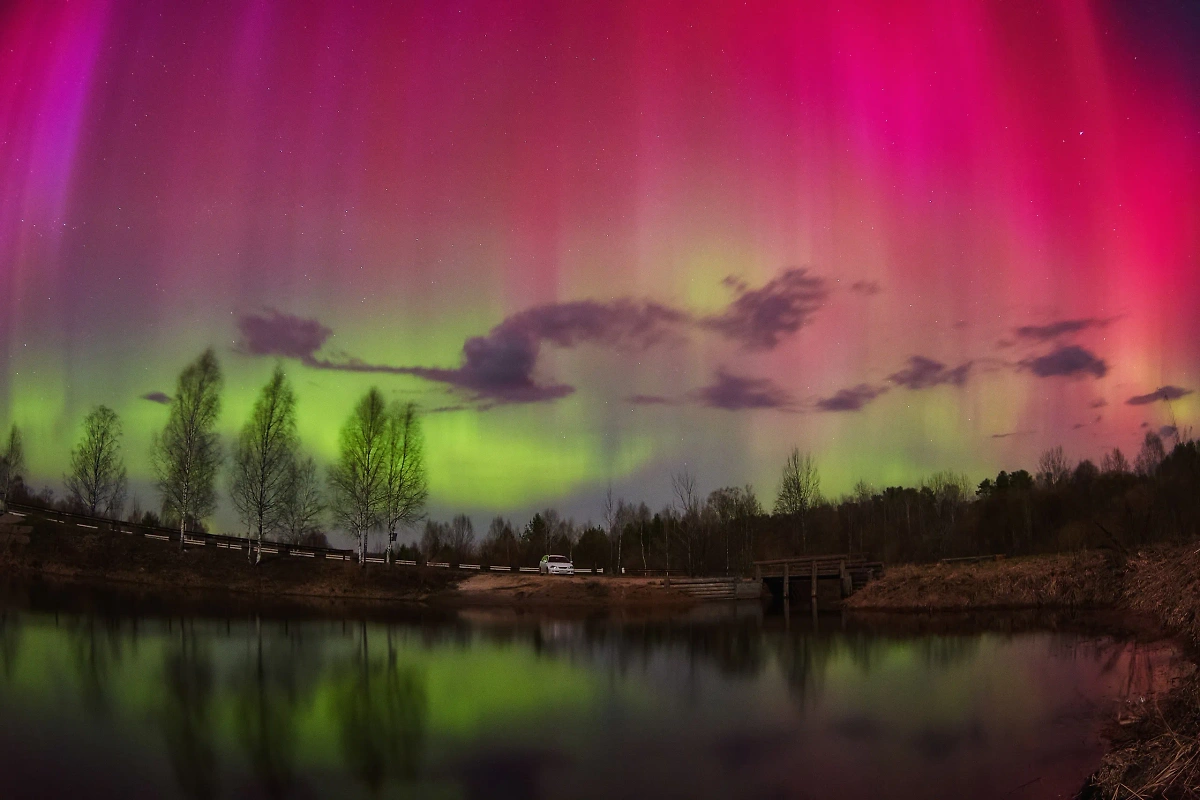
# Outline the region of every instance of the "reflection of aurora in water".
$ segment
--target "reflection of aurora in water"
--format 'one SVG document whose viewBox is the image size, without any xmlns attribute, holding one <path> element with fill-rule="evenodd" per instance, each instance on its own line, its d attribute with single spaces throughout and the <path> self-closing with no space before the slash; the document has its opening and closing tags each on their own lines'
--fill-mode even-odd
<svg viewBox="0 0 1200 800">
<path fill-rule="evenodd" d="M 174 791 L 186 797 L 351 795 L 378 796 L 617 796 L 668 784 L 694 796 L 749 796 L 769 789 L 787 797 L 804 786 L 838 785 L 846 797 L 867 796 L 874 783 L 888 779 L 898 796 L 933 779 L 951 795 L 1011 788 L 1040 773 L 1039 787 L 1077 785 L 1100 754 L 1095 725 L 1119 685 L 1129 646 L 1063 634 L 892 637 L 858 631 L 785 631 L 756 617 L 646 622 L 455 621 L 420 627 L 360 623 L 144 619 L 8 614 L 0 622 L 0 744 L 0 773 L 40 782 L 41 757 L 16 760 L 29 749 L 104 746 L 119 754 L 109 762 L 140 765 L 136 782 L 112 766 L 91 764 L 91 786 L 133 786 L 132 795 Z"/>
</svg>

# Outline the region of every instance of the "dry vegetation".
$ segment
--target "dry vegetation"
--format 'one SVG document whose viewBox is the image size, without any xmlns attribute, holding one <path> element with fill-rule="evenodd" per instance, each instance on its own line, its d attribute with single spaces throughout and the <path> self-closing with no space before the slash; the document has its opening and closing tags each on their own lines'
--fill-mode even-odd
<svg viewBox="0 0 1200 800">
<path fill-rule="evenodd" d="M 1111 607 L 1120 599 L 1120 576 L 1105 555 L 1097 552 L 1019 558 L 968 564 L 924 565 L 902 565 L 889 568 L 883 577 L 869 584 L 846 601 L 847 607 L 864 610 L 921 611 L 972 611 L 996 609 Z"/>
<path fill-rule="evenodd" d="M 1124 800 L 1130 798 L 1200 798 L 1200 676 L 1194 672 L 1171 691 L 1148 699 L 1145 712 L 1113 735 L 1113 748 L 1092 780 L 1091 797 Z M 1130 556 L 1124 571 L 1123 606 L 1152 616 L 1183 639 L 1194 655 L 1200 652 L 1200 552 L 1194 544 L 1184 547 L 1158 547 Z"/>
</svg>

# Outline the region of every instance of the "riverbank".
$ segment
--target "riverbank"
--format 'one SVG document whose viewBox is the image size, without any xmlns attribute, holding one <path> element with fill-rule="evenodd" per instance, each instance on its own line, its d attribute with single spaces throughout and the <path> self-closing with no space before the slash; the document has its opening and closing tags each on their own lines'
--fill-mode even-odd
<svg viewBox="0 0 1200 800">
<path fill-rule="evenodd" d="M 873 581 L 845 601 L 845 607 L 853 610 L 924 612 L 944 612 L 1044 608 L 1064 609 L 1079 608 L 1106 608 L 1120 605 L 1122 584 L 1121 569 L 1107 556 L 1094 551 L 1078 554 L 1061 554 L 971 563 L 890 566 L 882 577 Z"/>
<path fill-rule="evenodd" d="M 970 564 L 896 566 L 846 601 L 846 607 L 860 613 L 956 613 L 1019 609 L 1074 609 L 1105 608 L 1150 619 L 1168 635 L 1179 639 L 1192 662 L 1172 670 L 1168 679 L 1129 699 L 1106 734 L 1111 748 L 1081 796 L 1109 800 L 1128 798 L 1200 798 L 1200 678 L 1194 664 L 1200 652 L 1200 550 L 1194 545 L 1150 548 L 1124 558 L 1097 552 L 1010 559 Z"/>
<path fill-rule="evenodd" d="M 582 611 L 624 608 L 676 610 L 696 605 L 696 600 L 653 579 L 576 576 L 568 578 L 522 573 L 471 573 L 453 569 L 368 563 L 365 567 L 346 561 L 265 553 L 261 565 L 249 564 L 244 551 L 190 545 L 182 552 L 175 543 L 35 517 L 0 517 L 0 569 L 5 575 L 26 577 L 60 586 L 113 587 L 131 603 L 162 603 L 183 607 L 214 604 L 226 613 L 298 610 L 376 616 L 389 613 L 405 614 L 417 607 L 448 611 L 468 607 Z"/>
</svg>

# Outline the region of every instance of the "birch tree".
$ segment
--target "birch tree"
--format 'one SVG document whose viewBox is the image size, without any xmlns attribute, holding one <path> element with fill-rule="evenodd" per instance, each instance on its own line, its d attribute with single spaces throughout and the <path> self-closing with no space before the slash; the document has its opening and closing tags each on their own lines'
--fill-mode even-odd
<svg viewBox="0 0 1200 800">
<path fill-rule="evenodd" d="M 687 466 L 671 476 L 672 490 L 678 509 L 677 527 L 685 547 L 689 574 L 694 574 L 693 547 L 700 523 L 700 505 L 696 487 L 696 478 Z"/>
<path fill-rule="evenodd" d="M 189 522 L 194 523 L 211 514 L 216 505 L 216 480 L 221 461 L 220 440 L 214 428 L 220 412 L 223 378 L 214 352 L 210 347 L 194 362 L 185 368 L 178 379 L 175 395 L 171 401 L 167 426 L 153 440 L 152 461 L 163 503 L 164 512 L 177 515 L 180 529 L 180 550 L 184 548 L 184 533 Z"/>
<path fill-rule="evenodd" d="M 428 488 L 423 455 L 423 439 L 416 405 L 410 402 L 405 404 L 395 403 L 389 408 L 385 425 L 384 440 L 383 495 L 382 522 L 387 534 L 386 562 L 392 564 L 394 557 L 394 549 L 398 528 L 413 526 L 423 517 Z"/>
<path fill-rule="evenodd" d="M 359 539 L 359 565 L 365 566 L 369 531 L 382 522 L 385 508 L 388 414 L 383 397 L 377 388 L 372 387 L 356 406 L 341 431 L 338 459 L 330 469 L 328 479 L 330 510 L 336 522 Z"/>
<path fill-rule="evenodd" d="M 3 448 L 0 452 L 0 511 L 6 511 L 9 496 L 25 469 L 23 442 L 21 433 L 17 426 L 13 424 Z"/>
<path fill-rule="evenodd" d="M 78 445 L 71 453 L 71 471 L 64 479 L 70 498 L 94 516 L 101 514 L 109 518 L 119 516 L 125 500 L 127 485 L 127 473 L 121 447 L 122 425 L 117 414 L 107 406 L 101 405 L 93 409 L 84 420 L 83 433 Z"/>
<path fill-rule="evenodd" d="M 820 500 L 820 480 L 815 461 L 810 453 L 801 454 L 799 448 L 793 447 L 782 472 L 780 489 L 774 508 L 775 514 L 799 517 L 800 525 L 802 552 L 807 552 L 806 536 L 806 515 Z"/>
<path fill-rule="evenodd" d="M 281 528 L 285 539 L 294 544 L 303 543 L 306 539 L 320 530 L 320 520 L 325 508 L 315 462 L 311 456 L 303 457 L 296 456 L 289 467 L 288 488 L 282 509 Z"/>
<path fill-rule="evenodd" d="M 298 446 L 295 416 L 295 394 L 281 366 L 277 366 L 255 403 L 251 415 L 234 444 L 230 493 L 235 508 L 257 542 L 256 547 L 248 548 L 248 560 L 261 564 L 262 542 L 265 534 L 274 533 L 282 527 Z"/>
</svg>

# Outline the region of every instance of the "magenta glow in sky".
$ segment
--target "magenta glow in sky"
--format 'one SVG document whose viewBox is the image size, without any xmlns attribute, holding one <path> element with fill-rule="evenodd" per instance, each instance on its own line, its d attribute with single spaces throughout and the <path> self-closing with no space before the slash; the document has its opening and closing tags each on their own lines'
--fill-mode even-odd
<svg viewBox="0 0 1200 800">
<path fill-rule="evenodd" d="M 876 485 L 915 481 L 938 468 L 965 470 L 977 480 L 1000 469 L 1032 465 L 1040 449 L 1061 442 L 1072 456 L 1097 458 L 1106 447 L 1134 449 L 1147 428 L 1196 424 L 1200 360 L 1200 66 L 1193 51 L 1200 20 L 1186 3 L 1143 8 L 1084 2 L 675 3 L 583 4 L 316 2 L 15 2 L 0 13 L 0 419 L 27 427 L 34 479 L 58 480 L 79 419 L 93 403 L 112 404 L 126 419 L 132 474 L 147 478 L 149 433 L 166 417 L 155 393 L 169 392 L 178 369 L 207 344 L 218 347 L 230 382 L 224 429 L 234 431 L 276 359 L 284 359 L 298 385 L 302 435 L 323 459 L 352 400 L 371 383 L 426 406 L 434 508 L 521 510 L 556 502 L 589 514 L 609 479 L 626 495 L 665 502 L 669 471 L 687 462 L 705 488 L 750 481 L 771 498 L 778 466 L 792 443 L 813 451 L 834 494 L 861 477 Z"/>
</svg>

